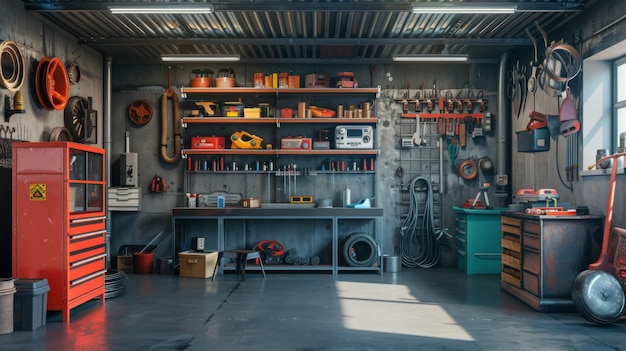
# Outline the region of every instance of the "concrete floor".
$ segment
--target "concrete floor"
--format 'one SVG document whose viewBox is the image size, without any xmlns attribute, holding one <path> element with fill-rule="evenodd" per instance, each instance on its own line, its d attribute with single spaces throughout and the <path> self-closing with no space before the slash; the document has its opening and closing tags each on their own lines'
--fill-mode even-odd
<svg viewBox="0 0 626 351">
<path fill-rule="evenodd" d="M 167 275 L 128 275 L 126 295 L 108 299 L 104 308 L 95 300 L 73 309 L 70 323 L 63 323 L 59 312 L 49 312 L 46 325 L 34 331 L 18 331 L 0 336 L 0 350 L 220 350 L 292 350 L 296 351 L 377 350 L 626 350 L 626 321 L 602 327 L 592 325 L 576 313 L 538 313 L 499 288 L 499 275 L 468 276 L 455 269 L 405 269 L 400 273 L 368 274 L 340 274 L 335 280 L 331 274 L 299 273 L 295 274 L 269 273 L 264 280 L 259 272 L 248 272 L 246 282 L 240 282 L 238 275 L 228 274 L 217 277 L 216 281 Z"/>
</svg>

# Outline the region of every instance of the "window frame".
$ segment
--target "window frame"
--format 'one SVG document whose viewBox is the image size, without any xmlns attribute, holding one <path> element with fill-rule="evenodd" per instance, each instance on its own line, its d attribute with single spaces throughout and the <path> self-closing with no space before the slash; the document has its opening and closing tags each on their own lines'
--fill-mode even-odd
<svg viewBox="0 0 626 351">
<path fill-rule="evenodd" d="M 618 68 L 623 65 L 626 70 L 626 55 L 618 58 L 613 61 L 612 84 L 613 88 L 612 99 L 613 115 L 611 128 L 612 132 L 611 145 L 611 149 L 616 148 L 610 151 L 613 153 L 618 151 L 617 149 L 619 146 L 619 137 L 622 132 L 626 132 L 626 121 L 623 121 L 624 129 L 623 131 L 619 130 L 619 115 L 618 110 L 626 108 L 626 97 L 623 101 L 618 101 L 618 91 L 619 81 Z M 624 86 L 626 87 L 626 82 L 624 82 Z M 626 74 L 624 78 L 626 81 Z"/>
</svg>

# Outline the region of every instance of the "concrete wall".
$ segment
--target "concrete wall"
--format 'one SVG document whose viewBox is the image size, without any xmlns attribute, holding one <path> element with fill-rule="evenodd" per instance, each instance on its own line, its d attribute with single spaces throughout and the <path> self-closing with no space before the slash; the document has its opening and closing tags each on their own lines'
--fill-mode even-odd
<svg viewBox="0 0 626 351">
<path fill-rule="evenodd" d="M 35 14 L 23 11 L 23 2 L 18 0 L 9 0 L 0 2 L 0 13 L 4 14 L 0 29 L 0 40 L 12 40 L 16 42 L 24 59 L 26 74 L 21 90 L 24 99 L 25 113 L 13 115 L 8 123 L 3 120 L 0 124 L 17 129 L 12 138 L 27 141 L 48 141 L 49 134 L 54 127 L 64 126 L 64 111 L 57 110 L 49 111 L 43 108 L 38 101 L 34 83 L 37 64 L 43 57 L 57 57 L 67 66 L 75 62 L 80 66 L 81 78 L 78 84 L 70 85 L 69 96 L 93 97 L 93 108 L 98 111 L 97 145 L 102 146 L 103 67 L 101 55 L 87 47 L 79 46 L 77 40 L 58 30 L 50 25 Z M 4 89 L 0 89 L 0 111 L 4 111 L 4 99 L 7 94 L 12 98 L 14 93 Z"/>
<path fill-rule="evenodd" d="M 234 65 L 238 86 L 252 86 L 252 72 L 288 71 L 303 75 L 314 72 L 334 73 L 347 70 L 354 71 L 361 87 L 382 86 L 382 91 L 373 108 L 380 121 L 375 135 L 380 154 L 377 158 L 377 175 L 350 175 L 302 177 L 298 178 L 298 189 L 317 198 L 332 198 L 335 206 L 341 206 L 341 190 L 350 183 L 354 200 L 364 197 L 374 198 L 374 205 L 385 208 L 383 245 L 385 253 L 394 253 L 398 248 L 399 227 L 408 210 L 408 185 L 415 176 L 426 176 L 439 185 L 439 147 L 434 123 L 427 123 L 428 146 L 411 149 L 400 149 L 400 137 L 413 134 L 415 130 L 415 119 L 401 119 L 402 104 L 396 101 L 408 92 L 413 97 L 423 85 L 425 94 L 434 88 L 442 96 L 449 90 L 455 97 L 460 89 L 466 97 L 469 90 L 476 96 L 480 91 L 487 102 L 487 110 L 493 114 L 494 131 L 477 138 L 468 137 L 468 146 L 459 149 L 458 160 L 471 159 L 477 160 L 485 155 L 496 161 L 496 146 L 495 127 L 504 116 L 498 116 L 497 83 L 498 64 L 428 65 L 380 65 L 371 76 L 368 65 L 330 66 L 249 67 L 244 65 Z M 179 86 L 188 86 L 193 68 L 209 68 L 216 73 L 221 67 L 217 65 L 208 67 L 155 65 L 151 66 L 131 66 L 114 63 L 113 76 L 114 90 L 112 112 L 112 160 L 116 162 L 120 153 L 124 152 L 124 136 L 127 131 L 130 136 L 130 152 L 139 152 L 139 180 L 143 195 L 142 211 L 138 213 L 113 212 L 113 230 L 112 247 L 114 251 L 121 245 L 146 243 L 161 231 L 170 232 L 170 208 L 184 205 L 185 162 L 181 160 L 175 164 L 166 164 L 159 157 L 159 143 L 161 111 L 160 101 L 168 81 L 179 91 Z M 467 182 L 458 176 L 457 167 L 450 160 L 448 153 L 449 138 L 443 138 L 444 194 L 435 193 L 437 208 L 437 227 L 454 228 L 454 213 L 451 208 L 475 197 L 482 182 L 494 183 L 493 174 L 482 174 L 477 180 Z M 192 192 L 229 191 L 247 197 L 258 197 L 265 201 L 281 201 L 280 195 L 270 194 L 265 188 L 281 188 L 282 178 L 259 175 L 190 175 Z M 127 110 L 130 103 L 137 99 L 147 100 L 153 107 L 153 118 L 147 125 L 139 126 L 129 122 Z M 317 99 L 316 105 L 332 107 L 339 103 L 348 104 L 348 98 L 339 94 L 333 97 L 298 97 L 292 102 L 278 101 L 283 104 L 295 103 L 300 99 Z M 316 169 L 325 158 L 284 157 L 276 162 L 277 166 L 291 162 Z M 167 180 L 168 192 L 155 194 L 148 191 L 148 185 L 152 177 L 158 173 Z M 496 198 L 495 187 L 489 190 L 493 207 L 503 207 L 506 199 Z M 181 113 L 184 117 L 190 113 L 189 103 L 181 99 Z M 443 261 L 454 264 L 453 251 L 448 251 Z M 163 256 L 169 254 L 169 243 L 165 242 L 160 249 Z M 299 127 L 303 136 L 311 133 L 311 126 Z M 406 172 L 399 178 L 396 171 L 401 165 Z M 246 126 L 246 130 L 253 132 L 254 126 Z M 114 164 L 113 175 L 118 174 Z M 244 101 L 252 97 L 243 96 Z M 270 230 L 266 235 L 272 238 Z"/>
</svg>

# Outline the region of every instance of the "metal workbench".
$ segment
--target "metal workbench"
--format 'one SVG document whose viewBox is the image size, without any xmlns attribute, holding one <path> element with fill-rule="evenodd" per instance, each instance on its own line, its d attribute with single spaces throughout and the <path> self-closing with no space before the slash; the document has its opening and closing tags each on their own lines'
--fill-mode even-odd
<svg viewBox="0 0 626 351">
<path fill-rule="evenodd" d="M 222 251 L 226 249 L 249 248 L 251 240 L 247 238 L 250 227 L 244 224 L 248 222 L 261 223 L 262 230 L 278 236 L 284 231 L 284 225 L 296 226 L 297 235 L 320 236 L 319 242 L 325 246 L 330 245 L 330 262 L 323 262 L 319 265 L 266 265 L 265 270 L 302 270 L 331 271 L 334 276 L 341 271 L 373 271 L 383 274 L 382 253 L 383 234 L 382 230 L 383 208 L 248 208 L 234 207 L 218 208 L 200 207 L 196 208 L 179 207 L 172 209 L 172 249 L 175 260 L 184 242 L 194 235 L 207 237 L 207 249 Z M 371 266 L 348 266 L 339 260 L 340 241 L 354 231 L 368 231 L 378 245 L 377 250 L 378 258 L 377 263 Z M 306 234 L 306 221 L 320 223 L 312 233 Z M 230 247 L 231 242 L 235 242 L 249 247 Z M 219 268 L 220 272 L 231 267 L 227 267 L 222 263 Z"/>
</svg>

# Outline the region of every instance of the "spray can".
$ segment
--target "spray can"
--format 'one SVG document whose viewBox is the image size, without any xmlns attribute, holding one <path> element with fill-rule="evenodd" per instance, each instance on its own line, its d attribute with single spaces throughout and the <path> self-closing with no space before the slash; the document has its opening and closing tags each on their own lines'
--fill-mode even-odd
<svg viewBox="0 0 626 351">
<path fill-rule="evenodd" d="M 347 184 L 346 187 L 343 192 L 343 207 L 347 207 L 350 203 L 351 205 L 351 190 Z"/>
</svg>

